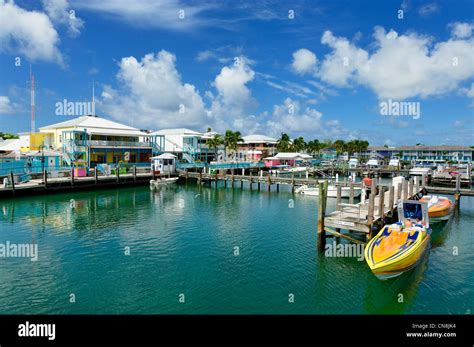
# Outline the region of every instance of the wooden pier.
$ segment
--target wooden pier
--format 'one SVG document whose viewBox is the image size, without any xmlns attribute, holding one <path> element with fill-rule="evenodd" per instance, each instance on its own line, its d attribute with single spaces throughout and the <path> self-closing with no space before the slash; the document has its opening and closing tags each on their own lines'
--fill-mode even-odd
<svg viewBox="0 0 474 347">
<path fill-rule="evenodd" d="M 417 200 L 424 195 L 431 194 L 435 194 L 454 195 L 455 201 L 455 206 L 459 208 L 460 198 L 462 195 L 469 196 L 474 196 L 474 189 L 460 189 L 461 185 L 459 175 L 458 177 L 455 188 L 443 188 L 428 186 L 425 185 L 425 177 L 414 177 L 396 185 L 387 185 L 377 184 L 373 179 L 368 200 L 363 196 L 361 202 L 357 204 L 351 203 L 341 203 L 341 187 L 338 185 L 336 211 L 326 214 L 327 184 L 323 183 L 319 183 L 320 197 L 318 211 L 318 248 L 324 251 L 327 234 L 335 237 L 344 238 L 355 243 L 364 243 L 368 241 L 387 223 L 392 223 L 397 221 L 397 203 L 400 199 L 407 200 Z M 365 240 L 357 237 L 355 235 L 365 235 Z M 347 230 L 349 233 L 341 233 L 341 229 Z"/>
<path fill-rule="evenodd" d="M 129 174 L 120 174 L 119 170 L 116 170 L 115 174 L 107 175 L 99 174 L 98 170 L 93 170 L 93 175 L 85 177 L 75 177 L 73 169 L 63 177 L 48 177 L 48 172 L 46 171 L 38 178 L 31 179 L 27 182 L 16 185 L 12 173 L 9 178 L 10 185 L 0 187 L 0 198 L 5 198 L 22 195 L 27 195 L 46 194 L 63 191 L 74 190 L 104 188 L 108 188 L 116 186 L 137 185 L 149 184 L 150 179 L 156 178 L 151 172 L 137 172 L 136 167 L 132 167 Z"/>
</svg>

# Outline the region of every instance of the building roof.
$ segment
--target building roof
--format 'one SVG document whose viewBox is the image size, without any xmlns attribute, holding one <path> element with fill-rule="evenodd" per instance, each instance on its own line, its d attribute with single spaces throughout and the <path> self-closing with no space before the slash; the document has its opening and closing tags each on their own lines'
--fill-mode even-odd
<svg viewBox="0 0 474 347">
<path fill-rule="evenodd" d="M 139 129 L 96 116 L 83 116 L 39 128 L 40 131 L 67 128 L 85 129 L 90 134 L 100 134 L 119 135 L 134 136 L 147 135 L 146 133 L 139 130 Z"/>
<path fill-rule="evenodd" d="M 149 158 L 152 159 L 175 159 L 178 157 L 170 153 L 163 153 L 163 154 Z"/>
<path fill-rule="evenodd" d="M 279 141 L 277 139 L 266 136 L 265 135 L 253 134 L 253 135 L 242 136 L 243 141 L 245 144 L 254 143 L 271 143 L 275 144 Z"/>
<path fill-rule="evenodd" d="M 152 135 L 183 135 L 200 136 L 204 134 L 185 128 L 174 128 L 172 129 L 164 129 L 157 131 L 153 132 Z"/>
<path fill-rule="evenodd" d="M 474 151 L 474 149 L 467 146 L 447 145 L 441 145 L 439 146 L 403 146 L 397 147 L 397 150 L 406 151 L 404 150 L 427 151 Z"/>
<path fill-rule="evenodd" d="M 8 152 L 9 151 L 17 151 L 21 149 L 23 147 L 28 147 L 29 144 L 23 139 L 8 139 L 1 142 L 0 143 L 0 151 L 4 151 Z"/>
<path fill-rule="evenodd" d="M 399 149 L 395 147 L 375 146 L 369 146 L 367 149 L 367 151 L 395 151 Z"/>
<path fill-rule="evenodd" d="M 312 159 L 312 156 L 306 154 L 294 152 L 281 152 L 276 155 L 272 157 L 264 158 L 267 160 L 288 160 L 307 159 Z"/>
</svg>

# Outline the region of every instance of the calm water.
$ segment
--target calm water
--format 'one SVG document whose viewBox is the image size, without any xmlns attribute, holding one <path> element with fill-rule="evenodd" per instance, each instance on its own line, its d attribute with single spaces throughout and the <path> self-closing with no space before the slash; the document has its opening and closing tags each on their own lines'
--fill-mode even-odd
<svg viewBox="0 0 474 347">
<path fill-rule="evenodd" d="M 474 294 L 474 199 L 463 197 L 460 210 L 449 222 L 435 226 L 432 249 L 420 266 L 396 279 L 381 281 L 374 277 L 365 262 L 352 258 L 329 258 L 316 252 L 317 197 L 294 196 L 282 188 L 280 193 L 242 189 L 200 187 L 191 184 L 153 193 L 144 187 L 21 198 L 0 201 L 0 243 L 38 243 L 39 261 L 22 258 L 0 258 L 0 313 L 315 313 L 472 313 Z M 185 303 L 178 302 L 180 293 L 185 294 Z M 294 303 L 287 302 L 290 293 L 294 294 Z M 75 295 L 76 303 L 69 302 L 71 292 Z M 453 247 L 457 247 L 459 255 L 453 255 Z M 403 303 L 398 302 L 399 294 L 403 294 Z M 239 255 L 234 255 L 235 247 L 239 247 Z M 130 255 L 125 255 L 126 247 L 130 248 Z M 328 208 L 333 208 L 334 201 L 330 201 Z"/>
</svg>

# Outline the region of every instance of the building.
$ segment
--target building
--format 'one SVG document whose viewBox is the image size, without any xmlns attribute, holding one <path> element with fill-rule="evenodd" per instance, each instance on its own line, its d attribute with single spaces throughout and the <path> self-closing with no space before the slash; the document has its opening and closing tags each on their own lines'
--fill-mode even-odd
<svg viewBox="0 0 474 347">
<path fill-rule="evenodd" d="M 311 155 L 294 152 L 281 152 L 272 157 L 264 158 L 264 162 L 266 167 L 270 167 L 274 166 L 285 165 L 295 166 L 295 165 L 305 161 L 309 161 L 313 159 Z"/>
<path fill-rule="evenodd" d="M 421 146 L 380 147 L 369 147 L 366 154 L 370 156 L 374 154 L 388 161 L 391 157 L 396 157 L 403 161 L 411 162 L 430 163 L 435 164 L 449 162 L 449 161 L 459 163 L 472 163 L 474 149 L 466 146 L 452 146 L 448 145 L 432 146 Z"/>
<path fill-rule="evenodd" d="M 258 160 L 263 157 L 275 155 L 277 146 L 278 140 L 264 135 L 255 134 L 253 135 L 242 136 L 243 142 L 239 146 L 239 150 L 244 151 L 247 158 L 251 160 Z"/>
<path fill-rule="evenodd" d="M 98 164 L 106 163 L 111 164 L 120 163 L 149 164 L 149 158 L 162 151 L 163 143 L 163 138 L 157 135 L 153 135 L 132 127 L 125 125 L 96 116 L 89 115 L 80 117 L 40 128 L 40 133 L 44 135 L 44 141 L 48 143 L 51 149 L 62 152 L 64 162 L 69 165 L 78 160 L 84 160 L 89 167 L 94 167 Z"/>
<path fill-rule="evenodd" d="M 178 160 L 182 160 L 191 163 L 195 162 L 201 156 L 201 142 L 200 140 L 203 134 L 186 128 L 177 128 L 173 129 L 164 129 L 151 133 L 151 135 L 162 137 L 164 142 L 163 152 L 173 153 L 177 156 Z"/>
</svg>

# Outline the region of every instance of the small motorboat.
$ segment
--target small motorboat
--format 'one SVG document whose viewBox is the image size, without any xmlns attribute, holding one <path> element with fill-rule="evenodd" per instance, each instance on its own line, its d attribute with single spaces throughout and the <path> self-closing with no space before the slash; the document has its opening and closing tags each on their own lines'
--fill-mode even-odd
<svg viewBox="0 0 474 347">
<path fill-rule="evenodd" d="M 384 226 L 376 236 L 369 241 L 365 248 L 365 259 L 371 270 L 378 278 L 383 280 L 401 275 L 403 273 L 412 269 L 417 266 L 425 253 L 429 249 L 431 230 L 429 227 L 429 220 L 427 203 L 418 201 L 405 200 L 398 203 L 398 210 L 402 220 L 393 224 Z"/>
<path fill-rule="evenodd" d="M 175 183 L 179 178 L 180 177 L 174 177 L 170 178 L 163 178 L 155 180 L 150 180 L 150 190 L 157 190 L 159 189 Z"/>
<path fill-rule="evenodd" d="M 319 187 L 308 187 L 307 185 L 303 185 L 295 190 L 296 193 L 313 196 L 319 196 Z M 333 198 L 337 198 L 337 186 L 335 185 L 329 185 L 328 187 L 327 196 Z M 350 196 L 350 187 L 341 187 L 341 197 L 344 198 L 349 198 Z M 353 187 L 354 195 L 354 197 L 358 197 L 361 195 L 362 189 L 363 188 L 357 187 Z"/>
<path fill-rule="evenodd" d="M 428 203 L 428 214 L 430 218 L 435 218 L 442 219 L 449 218 L 454 206 L 452 202 L 449 198 L 441 196 L 434 196 L 428 195 L 422 197 L 419 201 Z"/>
</svg>

